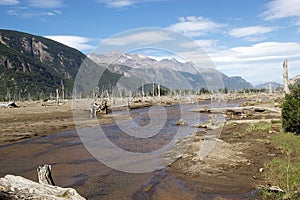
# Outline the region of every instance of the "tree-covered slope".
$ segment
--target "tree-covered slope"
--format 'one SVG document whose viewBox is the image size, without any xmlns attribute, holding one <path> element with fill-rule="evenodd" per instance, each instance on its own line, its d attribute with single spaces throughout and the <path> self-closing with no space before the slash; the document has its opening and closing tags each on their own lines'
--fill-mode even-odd
<svg viewBox="0 0 300 200">
<path fill-rule="evenodd" d="M 11 99 L 26 98 L 48 98 L 52 92 L 54 96 L 56 88 L 61 90 L 62 83 L 64 86 L 66 96 L 70 96 L 72 92 L 74 80 L 79 69 L 82 63 L 86 58 L 84 54 L 77 50 L 43 37 L 25 33 L 9 30 L 0 30 L 0 99 L 4 100 L 10 97 Z M 118 79 L 119 76 L 106 70 L 104 80 L 103 77 L 98 85 L 103 86 Z M 89 62 L 94 65 L 93 61 Z"/>
</svg>

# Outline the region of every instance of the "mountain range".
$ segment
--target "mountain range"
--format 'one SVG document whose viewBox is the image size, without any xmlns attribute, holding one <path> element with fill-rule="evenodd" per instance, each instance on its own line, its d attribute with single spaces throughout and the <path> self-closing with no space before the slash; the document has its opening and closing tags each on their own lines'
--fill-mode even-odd
<svg viewBox="0 0 300 200">
<path fill-rule="evenodd" d="M 272 90 L 275 90 L 279 87 L 281 87 L 281 84 L 274 82 L 265 82 L 267 83 L 260 84 L 255 86 L 256 89 L 264 89 L 269 90 L 269 85 L 271 85 Z"/>
<path fill-rule="evenodd" d="M 207 68 L 199 68 L 191 62 L 181 62 L 175 59 L 176 58 L 157 60 L 144 55 L 132 54 L 128 54 L 118 50 L 101 55 L 93 53 L 88 55 L 89 58 L 98 64 L 107 64 L 107 69 L 112 72 L 120 74 L 120 75 L 132 78 L 141 79 L 137 82 L 144 82 L 149 83 L 154 82 L 158 82 L 170 88 L 183 89 L 191 88 L 189 89 L 199 90 L 200 88 L 217 89 L 223 88 L 225 87 L 231 90 L 238 90 L 246 88 L 253 88 L 253 86 L 242 78 L 238 76 L 229 77 L 215 69 Z"/>
<path fill-rule="evenodd" d="M 155 82 L 173 89 L 191 89 L 198 90 L 203 87 L 207 88 L 211 87 L 215 89 L 225 87 L 231 90 L 235 90 L 254 87 L 240 76 L 229 77 L 215 69 L 198 68 L 191 62 L 180 62 L 174 58 L 158 60 L 143 55 L 129 54 L 119 51 L 114 51 L 103 55 L 91 54 L 87 56 L 80 51 L 57 42 L 43 37 L 21 32 L 10 30 L 0 30 L 0 82 L 0 100 L 26 98 L 48 98 L 52 93 L 55 97 L 55 90 L 64 88 L 66 97 L 71 97 L 74 83 L 78 72 L 83 62 L 87 63 L 93 69 L 99 69 L 103 70 L 103 74 L 99 81 L 98 86 L 103 89 L 116 84 L 117 82 L 124 83 L 124 86 L 134 86 L 136 89 L 138 84 L 145 84 Z"/>
</svg>

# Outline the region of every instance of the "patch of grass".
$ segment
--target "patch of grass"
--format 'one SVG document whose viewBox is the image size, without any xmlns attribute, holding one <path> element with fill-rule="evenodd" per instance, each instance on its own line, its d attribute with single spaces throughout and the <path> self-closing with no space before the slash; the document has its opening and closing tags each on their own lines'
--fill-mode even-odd
<svg viewBox="0 0 300 200">
<path fill-rule="evenodd" d="M 284 156 L 275 158 L 269 163 L 265 165 L 265 179 L 266 183 L 275 186 L 279 187 L 285 191 L 285 193 L 271 193 L 265 190 L 261 191 L 263 199 L 300 199 L 300 137 L 293 134 L 285 133 L 280 133 L 271 137 L 271 141 L 274 145 L 282 150 Z"/>
<path fill-rule="evenodd" d="M 256 123 L 250 124 L 249 125 L 246 130 L 246 131 L 250 133 L 250 132 L 257 131 L 261 130 L 261 131 L 265 132 L 269 132 L 269 131 L 271 127 L 270 123 L 264 122 L 260 122 Z"/>
</svg>

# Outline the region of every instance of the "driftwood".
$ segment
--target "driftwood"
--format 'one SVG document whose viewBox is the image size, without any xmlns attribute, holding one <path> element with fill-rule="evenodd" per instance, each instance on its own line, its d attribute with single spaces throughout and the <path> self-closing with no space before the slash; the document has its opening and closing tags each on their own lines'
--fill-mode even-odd
<svg viewBox="0 0 300 200">
<path fill-rule="evenodd" d="M 257 187 L 259 188 L 257 189 L 261 190 L 265 190 L 269 192 L 276 193 L 284 193 L 286 192 L 279 187 L 277 186 L 270 186 L 272 185 L 266 186 L 261 185 Z"/>
<path fill-rule="evenodd" d="M 8 103 L 0 104 L 0 107 L 5 108 L 19 108 L 20 106 L 14 102 L 12 102 Z"/>
<path fill-rule="evenodd" d="M 0 179 L 0 199 L 32 199 L 55 200 L 66 199 L 79 200 L 84 200 L 84 198 L 77 193 L 75 189 L 69 188 L 64 188 L 52 185 L 54 183 L 51 176 L 51 169 L 50 165 L 45 165 L 43 166 L 39 166 L 37 170 L 38 172 L 39 183 L 29 180 L 20 176 L 8 175 Z"/>
<path fill-rule="evenodd" d="M 197 112 L 203 113 L 216 114 L 229 114 L 238 115 L 245 114 L 249 114 L 257 112 L 263 112 L 267 110 L 271 111 L 272 112 L 278 112 L 273 110 L 259 107 L 247 106 L 245 107 L 234 107 L 216 108 L 207 108 L 207 107 L 197 110 L 194 111 Z"/>
</svg>

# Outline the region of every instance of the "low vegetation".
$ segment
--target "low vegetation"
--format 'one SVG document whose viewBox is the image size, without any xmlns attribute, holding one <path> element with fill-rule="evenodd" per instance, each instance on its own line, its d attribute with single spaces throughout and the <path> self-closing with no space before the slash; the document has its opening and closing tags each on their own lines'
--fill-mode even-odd
<svg viewBox="0 0 300 200">
<path fill-rule="evenodd" d="M 279 134 L 273 135 L 270 139 L 274 146 L 281 150 L 283 156 L 276 157 L 269 163 L 265 165 L 266 170 L 265 173 L 265 180 L 267 185 L 277 186 L 285 192 L 277 192 L 277 193 L 266 191 L 267 190 L 262 191 L 262 195 L 263 199 L 295 199 L 295 200 L 300 198 L 300 137 L 294 134 L 288 133 L 281 133 Z"/>
<path fill-rule="evenodd" d="M 269 132 L 270 128 L 271 128 L 271 124 L 269 123 L 264 122 L 261 122 L 257 123 L 249 124 L 249 127 L 245 130 L 250 133 L 254 131 L 258 131 Z"/>
</svg>

